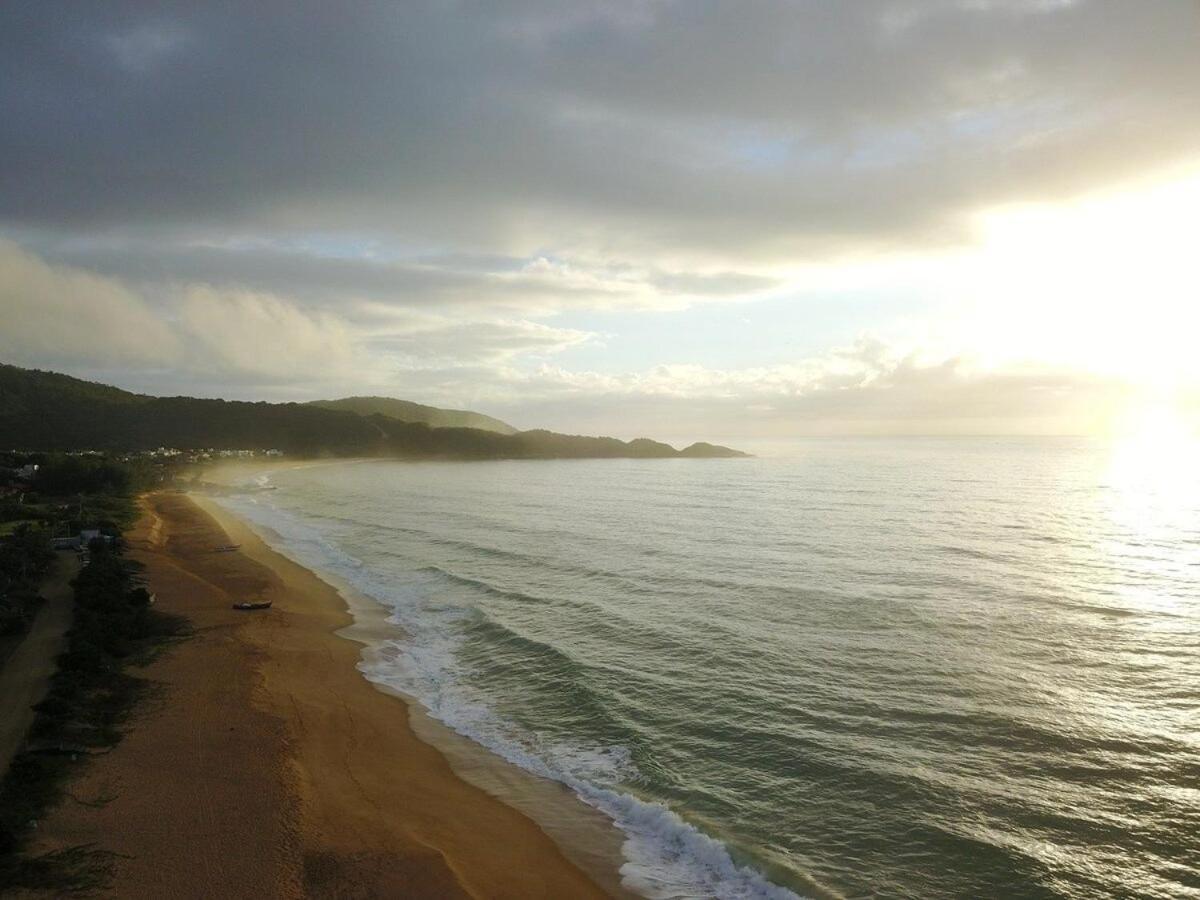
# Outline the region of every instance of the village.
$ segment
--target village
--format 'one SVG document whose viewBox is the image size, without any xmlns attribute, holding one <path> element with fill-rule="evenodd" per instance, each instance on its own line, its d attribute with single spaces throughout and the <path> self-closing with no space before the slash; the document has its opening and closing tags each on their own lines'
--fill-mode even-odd
<svg viewBox="0 0 1200 900">
<path fill-rule="evenodd" d="M 121 518 L 114 506 L 127 505 L 130 489 L 178 486 L 195 476 L 195 467 L 221 460 L 279 459 L 284 455 L 279 449 L 179 448 L 160 447 L 150 450 L 114 453 L 100 450 L 86 450 L 52 454 L 0 450 L 0 543 L 23 527 L 46 531 L 57 549 L 85 548 L 90 540 L 105 534 L 116 534 L 115 521 Z"/>
</svg>

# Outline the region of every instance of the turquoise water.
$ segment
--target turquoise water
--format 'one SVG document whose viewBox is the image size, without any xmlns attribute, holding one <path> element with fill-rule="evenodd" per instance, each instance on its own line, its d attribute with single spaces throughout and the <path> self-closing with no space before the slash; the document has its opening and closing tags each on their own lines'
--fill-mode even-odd
<svg viewBox="0 0 1200 900">
<path fill-rule="evenodd" d="M 435 717 L 520 766 L 564 782 L 626 832 L 624 881 L 646 896 L 1175 897 L 1200 896 L 1200 484 L 1189 454 L 1066 440 L 968 440 L 807 442 L 784 459 L 334 464 L 272 472 L 224 503 L 276 533 L 280 548 L 302 562 L 343 578 L 387 607 L 398 630 L 364 674 L 418 698 Z"/>
</svg>

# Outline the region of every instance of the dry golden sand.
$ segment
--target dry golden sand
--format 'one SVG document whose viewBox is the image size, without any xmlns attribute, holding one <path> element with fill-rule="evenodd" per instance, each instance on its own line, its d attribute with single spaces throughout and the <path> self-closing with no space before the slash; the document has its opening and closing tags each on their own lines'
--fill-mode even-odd
<svg viewBox="0 0 1200 900">
<path fill-rule="evenodd" d="M 188 616 L 196 632 L 143 672 L 161 687 L 114 752 L 95 760 L 70 787 L 71 796 L 43 822 L 38 843 L 41 850 L 90 842 L 118 853 L 113 895 L 122 897 L 429 897 L 588 898 L 606 894 L 566 857 L 532 820 L 456 776 L 440 752 L 413 736 L 404 701 L 374 689 L 355 669 L 361 647 L 334 634 L 352 621 L 338 593 L 310 572 L 274 553 L 234 519 L 217 521 L 184 494 L 153 494 L 143 500 L 145 514 L 132 535 L 133 554 L 144 562 L 161 608 Z M 272 599 L 271 611 L 247 613 L 231 610 L 234 599 Z M 237 553 L 212 552 L 230 540 L 243 544 Z"/>
</svg>

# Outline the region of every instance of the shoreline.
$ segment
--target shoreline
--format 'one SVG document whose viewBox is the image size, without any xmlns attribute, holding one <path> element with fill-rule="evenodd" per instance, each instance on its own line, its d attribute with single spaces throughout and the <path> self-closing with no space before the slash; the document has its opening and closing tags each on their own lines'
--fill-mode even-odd
<svg viewBox="0 0 1200 900">
<path fill-rule="evenodd" d="M 34 850 L 43 852 L 91 843 L 113 854 L 113 896 L 258 896 L 603 897 L 623 892 L 588 874 L 532 818 L 457 774 L 444 753 L 418 736 L 416 706 L 371 684 L 357 669 L 363 642 L 342 631 L 356 624 L 343 595 L 314 573 L 273 550 L 234 514 L 179 493 L 152 493 L 139 498 L 143 516 L 129 535 L 130 555 L 141 562 L 162 610 L 187 616 L 195 632 L 138 673 L 155 686 L 155 698 L 137 711 L 121 743 L 110 753 L 93 759 L 40 826 Z M 272 599 L 273 607 L 261 614 L 234 611 L 233 600 Z M 243 544 L 238 553 L 213 553 L 213 548 L 230 542 Z"/>
<path fill-rule="evenodd" d="M 428 631 L 425 621 L 409 618 L 402 598 L 396 607 L 375 598 L 406 594 L 399 586 L 360 578 L 353 549 L 339 549 L 330 554 L 311 542 L 324 543 L 305 527 L 291 528 L 288 516 L 259 515 L 259 503 L 273 509 L 270 492 L 255 499 L 258 490 L 273 491 L 271 476 L 280 472 L 342 464 L 342 460 L 280 461 L 261 466 L 257 461 L 223 463 L 205 470 L 204 497 L 194 498 L 213 507 L 273 549 L 335 587 L 361 627 L 351 626 L 338 633 L 363 645 L 361 677 L 378 690 L 406 701 L 410 709 L 410 722 L 421 739 L 439 748 L 457 774 L 534 819 L 570 858 L 614 896 L 638 897 L 682 889 L 680 896 L 706 896 L 730 889 L 752 896 L 799 896 L 794 889 L 772 882 L 770 860 L 739 859 L 723 840 L 672 813 L 667 807 L 627 789 L 609 789 L 542 760 L 488 728 L 476 729 L 471 716 L 460 717 L 452 701 L 449 713 L 441 709 L 441 691 L 417 684 L 418 695 L 405 694 L 406 678 L 389 678 L 396 643 L 419 652 L 408 626 L 437 643 L 441 633 Z M 800 879 L 802 896 L 835 896 L 809 879 Z M 386 462 L 367 458 L 347 461 L 353 465 Z M 432 695 L 434 713 L 427 710 L 425 697 Z"/>
<path fill-rule="evenodd" d="M 437 750 L 449 764 L 454 774 L 529 818 L 551 838 L 561 852 L 613 898 L 640 898 L 623 886 L 620 870 L 625 861 L 620 849 L 625 837 L 606 815 L 580 801 L 566 785 L 540 777 L 514 765 L 433 718 L 417 699 L 389 686 L 369 679 L 355 664 L 354 674 L 372 689 L 404 705 L 410 727 L 417 739 Z M 398 626 L 388 623 L 388 609 L 329 573 L 301 564 L 276 547 L 259 526 L 244 519 L 212 497 L 189 492 L 188 498 L 214 519 L 233 541 L 242 544 L 241 551 L 258 560 L 274 558 L 307 572 L 334 592 L 351 621 L 334 633 L 339 638 L 358 646 L 360 662 L 378 652 L 378 642 L 393 636 Z"/>
</svg>

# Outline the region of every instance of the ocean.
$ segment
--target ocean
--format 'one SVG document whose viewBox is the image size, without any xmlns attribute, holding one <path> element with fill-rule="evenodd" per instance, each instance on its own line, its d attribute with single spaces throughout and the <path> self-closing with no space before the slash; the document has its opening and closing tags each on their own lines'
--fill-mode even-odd
<svg viewBox="0 0 1200 900">
<path fill-rule="evenodd" d="M 1200 897 L 1200 466 L 1177 448 L 1068 439 L 809 440 L 776 457 L 735 460 L 518 461 L 465 463 L 345 462 L 271 469 L 220 501 L 263 531 L 276 548 L 383 605 L 392 629 L 363 663 L 363 676 L 413 697 L 436 719 L 512 764 L 562 783 L 613 821 L 625 836 L 621 873 L 627 887 L 648 897 Z"/>
</svg>

